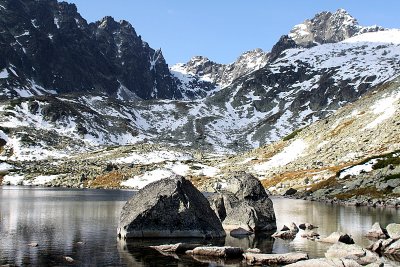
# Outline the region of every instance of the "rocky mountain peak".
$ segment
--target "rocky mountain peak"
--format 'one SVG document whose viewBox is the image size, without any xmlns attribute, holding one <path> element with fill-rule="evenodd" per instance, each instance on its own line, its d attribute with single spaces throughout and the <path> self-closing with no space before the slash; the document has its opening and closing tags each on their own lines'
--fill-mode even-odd
<svg viewBox="0 0 400 267">
<path fill-rule="evenodd" d="M 358 34 L 361 33 L 373 31 L 383 30 L 383 27 L 363 27 L 359 25 L 357 20 L 344 9 L 339 9 L 333 13 L 326 11 L 316 14 L 314 18 L 305 20 L 304 22 L 295 26 L 290 32 L 288 36 L 295 41 L 296 44 L 303 47 L 311 47 L 319 44 L 339 42 Z"/>
</svg>

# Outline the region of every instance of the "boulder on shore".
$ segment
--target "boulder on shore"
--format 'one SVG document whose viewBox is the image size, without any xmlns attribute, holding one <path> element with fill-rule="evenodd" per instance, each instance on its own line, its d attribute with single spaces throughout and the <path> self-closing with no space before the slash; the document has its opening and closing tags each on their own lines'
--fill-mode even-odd
<svg viewBox="0 0 400 267">
<path fill-rule="evenodd" d="M 387 225 L 386 229 L 389 236 L 391 238 L 395 239 L 400 238 L 400 224 L 392 223 L 388 225 Z"/>
<path fill-rule="evenodd" d="M 118 236 L 123 239 L 130 238 L 169 237 L 186 237 L 217 238 L 224 237 L 225 233 L 220 221 L 201 192 L 194 187 L 191 182 L 180 176 L 174 176 L 169 178 L 160 180 L 150 184 L 143 188 L 128 201 L 124 206 L 121 213 L 118 230 Z"/>
<path fill-rule="evenodd" d="M 387 238 L 387 233 L 385 229 L 383 229 L 379 223 L 380 222 L 376 222 L 372 227 L 367 233 L 366 236 L 368 237 L 380 239 L 383 238 Z"/>
<path fill-rule="evenodd" d="M 240 228 L 253 232 L 264 231 L 272 231 L 276 229 L 276 220 L 272 202 L 261 183 L 258 179 L 251 175 L 244 172 L 238 172 L 231 175 L 226 181 L 227 186 L 209 199 L 212 207 L 215 211 L 220 219 L 224 228 L 230 230 Z"/>
<path fill-rule="evenodd" d="M 336 259 L 340 258 L 351 259 L 355 261 L 359 264 L 364 266 L 365 265 L 376 263 L 380 263 L 380 259 L 378 254 L 372 252 L 357 245 L 353 244 L 351 245 L 338 242 L 329 248 L 327 252 L 325 253 L 325 257 L 329 259 Z"/>
<path fill-rule="evenodd" d="M 249 265 L 282 265 L 294 263 L 299 261 L 306 260 L 310 257 L 305 253 L 300 253 L 294 252 L 296 253 L 276 254 L 265 254 L 251 253 L 247 253 L 243 254 L 244 257 L 246 261 Z"/>
</svg>

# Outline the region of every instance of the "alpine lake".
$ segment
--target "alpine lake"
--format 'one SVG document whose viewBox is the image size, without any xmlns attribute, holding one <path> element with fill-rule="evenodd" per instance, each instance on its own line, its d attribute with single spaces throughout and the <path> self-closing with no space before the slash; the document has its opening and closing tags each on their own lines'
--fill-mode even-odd
<svg viewBox="0 0 400 267">
<path fill-rule="evenodd" d="M 237 261 L 218 261 L 197 259 L 184 255 L 163 255 L 148 246 L 181 242 L 203 242 L 205 241 L 188 239 L 184 240 L 156 239 L 124 241 L 117 239 L 117 228 L 120 212 L 124 203 L 136 192 L 124 190 L 101 190 L 2 186 L 0 190 L 0 266 L 168 266 L 247 266 L 245 262 Z M 319 226 L 315 230 L 322 236 L 328 236 L 331 232 L 339 231 L 350 234 L 358 245 L 365 247 L 374 242 L 363 236 L 375 222 L 380 222 L 382 226 L 395 222 L 400 223 L 400 210 L 363 207 L 355 207 L 339 206 L 314 202 L 281 198 L 272 198 L 279 228 L 292 222 L 298 224 L 307 222 Z M 299 233 L 294 240 L 287 241 L 273 238 L 268 234 L 233 239 L 228 233 L 224 240 L 206 241 L 218 245 L 239 246 L 243 248 L 259 248 L 262 253 L 282 253 L 298 251 L 308 253 L 310 258 L 323 257 L 330 244 L 304 239 Z M 384 257 L 385 266 L 400 266 L 400 262 Z"/>
</svg>

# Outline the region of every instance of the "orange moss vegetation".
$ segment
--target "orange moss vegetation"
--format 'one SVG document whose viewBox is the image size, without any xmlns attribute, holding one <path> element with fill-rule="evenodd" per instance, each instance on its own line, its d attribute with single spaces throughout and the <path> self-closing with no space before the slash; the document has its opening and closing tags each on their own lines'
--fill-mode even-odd
<svg viewBox="0 0 400 267">
<path fill-rule="evenodd" d="M 353 165 L 353 163 L 348 163 L 340 165 L 331 167 L 325 167 L 317 169 L 312 169 L 295 171 L 282 173 L 275 176 L 271 178 L 262 180 L 261 182 L 265 188 L 268 188 L 274 186 L 279 183 L 285 181 L 292 181 L 300 179 L 309 178 L 313 177 L 319 173 L 324 171 L 329 172 L 335 174 L 340 170 L 351 165 Z M 322 183 L 326 181 L 323 181 L 319 183 Z M 319 185 L 323 187 L 323 184 Z M 335 178 L 334 175 L 333 178 Z"/>
<path fill-rule="evenodd" d="M 185 177 L 186 178 L 190 181 L 191 181 L 193 185 L 197 188 L 202 188 L 209 182 L 211 178 L 206 176 L 194 176 L 190 175 Z"/>
<path fill-rule="evenodd" d="M 336 195 L 334 196 L 338 199 L 343 200 L 349 199 L 354 196 L 361 196 L 363 195 L 368 196 L 372 198 L 382 198 L 386 197 L 391 194 L 391 190 L 380 191 L 376 189 L 378 188 L 372 187 L 367 187 L 365 188 L 358 188 L 342 193 Z"/>
<path fill-rule="evenodd" d="M 346 121 L 339 125 L 327 135 L 330 137 L 334 137 L 340 134 L 342 131 L 344 129 L 350 125 L 355 121 L 355 119 L 351 119 L 351 120 Z"/>
<path fill-rule="evenodd" d="M 113 171 L 102 175 L 100 175 L 96 177 L 91 181 L 89 181 L 87 185 L 90 185 L 90 187 L 99 188 L 118 188 L 120 187 L 120 183 L 124 180 L 124 176 L 121 172 L 117 171 Z"/>
</svg>

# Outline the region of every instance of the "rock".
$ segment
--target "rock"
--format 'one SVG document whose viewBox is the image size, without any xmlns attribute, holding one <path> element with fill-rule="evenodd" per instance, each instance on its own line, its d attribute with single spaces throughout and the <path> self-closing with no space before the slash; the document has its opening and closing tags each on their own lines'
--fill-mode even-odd
<svg viewBox="0 0 400 267">
<path fill-rule="evenodd" d="M 246 253 L 261 253 L 261 250 L 257 248 L 250 248 L 246 250 Z"/>
<path fill-rule="evenodd" d="M 350 259 L 331 259 L 321 258 L 319 259 L 313 259 L 302 261 L 295 263 L 284 266 L 286 267 L 360 267 L 362 266 L 355 261 Z"/>
<path fill-rule="evenodd" d="M 312 230 L 316 228 L 318 228 L 318 227 L 313 225 L 309 223 L 303 223 L 299 225 L 299 228 L 303 230 Z"/>
<path fill-rule="evenodd" d="M 197 247 L 202 246 L 201 244 L 180 243 L 175 244 L 170 244 L 155 246 L 149 246 L 161 252 L 169 252 L 180 253 L 184 253 L 189 250 L 192 250 Z"/>
<path fill-rule="evenodd" d="M 301 236 L 301 237 L 309 239 L 315 239 L 319 237 L 320 235 L 317 233 L 313 231 L 308 231 L 304 232 Z"/>
<path fill-rule="evenodd" d="M 175 176 L 149 184 L 143 188 L 128 201 L 124 206 L 121 213 L 118 230 L 118 237 L 123 238 L 164 237 L 187 237 L 218 238 L 226 235 L 218 218 L 211 208 L 207 200 L 200 191 L 193 186 L 191 182 L 180 176 Z"/>
<path fill-rule="evenodd" d="M 230 230 L 230 235 L 233 237 L 238 237 L 251 235 L 254 233 L 249 231 L 245 230 L 247 229 L 240 228 L 236 228 L 238 229 L 235 229 L 231 231 Z"/>
<path fill-rule="evenodd" d="M 392 223 L 388 225 L 387 224 L 386 230 L 389 237 L 394 239 L 399 238 L 400 238 L 400 224 Z"/>
<path fill-rule="evenodd" d="M 275 238 L 288 239 L 293 239 L 295 238 L 297 233 L 289 230 L 285 231 L 279 231 L 271 235 L 271 236 Z"/>
<path fill-rule="evenodd" d="M 297 253 L 275 254 L 266 254 L 248 253 L 243 254 L 243 255 L 247 263 L 251 265 L 282 265 L 289 264 L 308 259 L 308 255 L 305 253 Z"/>
<path fill-rule="evenodd" d="M 298 233 L 299 232 L 299 228 L 297 226 L 293 221 L 289 226 L 290 227 L 288 227 L 290 231 Z"/>
<path fill-rule="evenodd" d="M 379 262 L 379 256 L 376 254 L 355 244 L 346 244 L 339 242 L 331 246 L 325 254 L 325 257 L 329 259 L 339 258 L 343 258 L 355 260 L 358 264 L 363 265 Z"/>
<path fill-rule="evenodd" d="M 387 238 L 386 230 L 381 227 L 379 223 L 380 222 L 376 222 L 372 227 L 367 233 L 366 236 L 369 237 L 380 239 L 381 238 Z"/>
<path fill-rule="evenodd" d="M 292 188 L 288 189 L 284 194 L 284 196 L 289 196 L 293 195 L 297 193 L 297 190 Z"/>
<path fill-rule="evenodd" d="M 268 196 L 260 181 L 252 175 L 242 172 L 236 172 L 226 179 L 227 186 L 216 195 L 212 196 L 210 200 L 211 205 L 220 218 L 224 228 L 228 230 L 240 228 L 253 232 L 264 231 L 271 231 L 276 229 L 276 220 L 272 202 Z"/>
<path fill-rule="evenodd" d="M 389 247 L 385 248 L 384 253 L 387 254 L 396 254 L 400 255 L 400 239 L 396 241 L 391 244 L 390 245 Z"/>
<path fill-rule="evenodd" d="M 366 249 L 368 249 L 372 251 L 377 253 L 381 253 L 384 249 L 382 249 L 382 244 L 384 240 L 383 239 L 379 239 L 381 240 L 378 240 L 372 244 Z"/>
<path fill-rule="evenodd" d="M 33 247 L 38 247 L 39 246 L 38 243 L 34 242 L 29 244 L 28 245 L 28 246 Z"/>
<path fill-rule="evenodd" d="M 191 255 L 195 255 L 211 257 L 236 258 L 238 258 L 242 257 L 243 252 L 244 252 L 242 248 L 236 247 L 224 246 L 226 247 L 205 246 L 201 246 L 203 247 L 197 247 L 192 250 L 187 251 L 187 254 Z"/>
<path fill-rule="evenodd" d="M 75 261 L 72 257 L 66 256 L 64 258 L 67 262 L 72 263 L 76 262 Z"/>
<path fill-rule="evenodd" d="M 395 194 L 400 194 L 400 186 L 396 186 L 398 187 L 394 188 L 392 192 Z"/>
<path fill-rule="evenodd" d="M 335 243 L 339 242 L 347 244 L 354 244 L 354 241 L 350 235 L 339 232 L 335 232 L 330 235 L 330 236 L 320 239 L 321 242 L 331 243 Z"/>
</svg>

